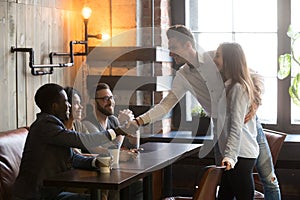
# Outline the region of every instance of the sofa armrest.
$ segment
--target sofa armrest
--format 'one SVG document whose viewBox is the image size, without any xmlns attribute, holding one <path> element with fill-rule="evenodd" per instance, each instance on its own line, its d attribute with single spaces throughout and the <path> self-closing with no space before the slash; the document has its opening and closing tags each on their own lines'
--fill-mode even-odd
<svg viewBox="0 0 300 200">
<path fill-rule="evenodd" d="M 0 200 L 12 200 L 12 187 L 16 178 L 18 174 L 23 150 L 28 133 L 28 129 L 24 127 L 25 128 L 20 128 L 3 132 L 0 132 Z"/>
</svg>

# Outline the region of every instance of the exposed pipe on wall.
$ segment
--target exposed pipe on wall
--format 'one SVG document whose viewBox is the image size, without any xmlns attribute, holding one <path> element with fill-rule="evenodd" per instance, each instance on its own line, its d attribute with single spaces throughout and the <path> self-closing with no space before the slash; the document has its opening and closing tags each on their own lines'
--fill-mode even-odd
<svg viewBox="0 0 300 200">
<path fill-rule="evenodd" d="M 11 51 L 12 53 L 17 52 L 28 52 L 29 54 L 29 66 L 31 69 L 31 74 L 36 76 L 39 75 L 53 74 L 53 68 L 71 67 L 74 66 L 74 56 L 85 56 L 87 55 L 87 51 L 83 52 L 78 52 L 74 53 L 73 50 L 73 45 L 77 45 L 78 44 L 82 45 L 87 45 L 87 41 L 70 41 L 69 45 L 70 47 L 70 53 L 65 53 L 51 52 L 49 55 L 50 60 L 50 64 L 34 64 L 34 52 L 33 48 L 19 48 L 11 47 Z M 70 58 L 70 62 L 66 63 L 61 63 L 53 64 L 53 57 L 55 56 L 69 56 Z M 50 70 L 45 70 L 45 68 L 47 68 Z"/>
</svg>

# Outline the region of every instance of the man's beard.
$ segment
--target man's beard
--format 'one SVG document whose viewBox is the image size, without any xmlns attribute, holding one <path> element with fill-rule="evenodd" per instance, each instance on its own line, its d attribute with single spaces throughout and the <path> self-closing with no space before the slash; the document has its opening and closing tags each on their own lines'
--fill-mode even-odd
<svg viewBox="0 0 300 200">
<path fill-rule="evenodd" d="M 103 107 L 98 104 L 98 102 L 96 102 L 96 107 L 98 111 L 107 116 L 109 116 L 114 114 L 113 109 L 111 112 L 107 110 Z"/>
</svg>

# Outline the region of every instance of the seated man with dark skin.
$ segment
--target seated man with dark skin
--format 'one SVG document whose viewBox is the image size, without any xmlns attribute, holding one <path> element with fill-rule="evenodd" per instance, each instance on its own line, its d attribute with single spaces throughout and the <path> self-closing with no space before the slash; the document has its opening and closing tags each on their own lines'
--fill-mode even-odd
<svg viewBox="0 0 300 200">
<path fill-rule="evenodd" d="M 119 128 L 109 129 L 100 133 L 83 134 L 66 128 L 62 122 L 69 118 L 69 111 L 71 106 L 69 102 L 64 88 L 56 84 L 45 84 L 38 89 L 35 95 L 35 99 L 36 105 L 40 108 L 41 112 L 37 114 L 37 118 L 30 127 L 26 141 L 21 162 L 19 174 L 14 185 L 14 191 L 15 199 L 20 200 L 36 200 L 41 199 L 45 200 L 76 199 L 89 199 L 88 196 L 64 192 L 63 188 L 53 187 L 47 187 L 43 186 L 43 180 L 72 168 L 72 167 L 86 169 L 96 169 L 99 163 L 95 157 L 87 157 L 77 154 L 72 151 L 72 147 L 81 149 L 90 148 L 106 143 L 112 140 L 119 135 L 129 135 L 126 133 L 136 131 L 135 127 L 131 127 L 132 130 Z"/>
</svg>

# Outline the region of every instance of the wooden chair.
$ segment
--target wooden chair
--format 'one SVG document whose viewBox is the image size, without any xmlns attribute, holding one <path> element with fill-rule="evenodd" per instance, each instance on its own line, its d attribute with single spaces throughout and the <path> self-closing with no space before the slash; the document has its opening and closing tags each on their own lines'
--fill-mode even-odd
<svg viewBox="0 0 300 200">
<path fill-rule="evenodd" d="M 197 200 L 215 200 L 216 198 L 217 190 L 218 186 L 220 183 L 223 171 L 226 168 L 219 166 L 211 165 L 206 167 L 206 171 L 202 177 L 198 186 L 196 186 L 196 190 L 193 196 L 194 197 L 183 197 L 179 196 L 175 197 L 169 197 L 162 199 L 165 200 L 192 200 L 190 199 Z"/>
<path fill-rule="evenodd" d="M 264 133 L 265 133 L 272 156 L 274 166 L 275 166 L 280 152 L 283 144 L 286 137 L 286 134 L 284 133 L 266 129 L 264 129 Z M 258 174 L 255 171 L 253 174 L 254 178 L 255 188 L 256 189 L 255 194 L 255 199 L 264 199 L 263 190 L 263 185 L 259 178 Z"/>
</svg>

